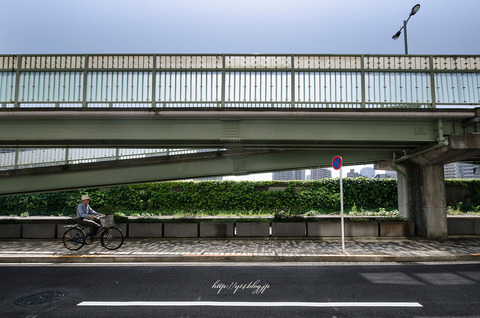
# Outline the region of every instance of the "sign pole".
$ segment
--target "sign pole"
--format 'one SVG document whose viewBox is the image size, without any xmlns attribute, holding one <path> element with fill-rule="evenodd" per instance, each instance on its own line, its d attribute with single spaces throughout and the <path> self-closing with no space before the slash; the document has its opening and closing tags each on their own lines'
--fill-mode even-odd
<svg viewBox="0 0 480 318">
<path fill-rule="evenodd" d="M 344 217 L 344 209 L 343 190 L 343 183 L 342 168 L 341 166 L 339 170 L 340 180 L 340 189 L 341 217 L 341 226 L 342 246 L 342 253 L 346 254 L 345 253 L 345 244 Z"/>
<path fill-rule="evenodd" d="M 335 156 L 332 161 L 332 166 L 335 170 L 339 170 L 340 182 L 340 187 L 341 219 L 341 225 L 342 247 L 342 251 L 345 255 L 345 241 L 344 220 L 344 213 L 343 186 L 343 182 L 342 169 L 343 161 L 342 157 L 338 156 Z"/>
</svg>

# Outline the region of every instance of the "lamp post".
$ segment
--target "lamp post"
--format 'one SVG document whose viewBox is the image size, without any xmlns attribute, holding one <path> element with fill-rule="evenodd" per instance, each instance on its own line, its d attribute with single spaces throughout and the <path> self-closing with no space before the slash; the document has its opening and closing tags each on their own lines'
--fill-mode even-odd
<svg viewBox="0 0 480 318">
<path fill-rule="evenodd" d="M 398 32 L 394 35 L 393 35 L 392 39 L 396 40 L 397 39 L 400 37 L 402 29 L 404 30 L 404 36 L 405 48 L 405 52 L 406 56 L 408 53 L 407 34 L 407 29 L 406 27 L 408 22 L 410 18 L 418 12 L 420 8 L 420 4 L 416 4 L 412 9 L 410 14 L 408 18 L 406 18 L 408 19 L 403 21 L 403 25 Z"/>
</svg>

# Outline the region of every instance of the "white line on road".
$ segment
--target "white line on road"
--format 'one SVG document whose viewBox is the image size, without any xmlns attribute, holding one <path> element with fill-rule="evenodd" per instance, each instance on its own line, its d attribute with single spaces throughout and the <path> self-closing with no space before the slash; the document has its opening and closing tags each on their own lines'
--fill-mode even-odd
<svg viewBox="0 0 480 318">
<path fill-rule="evenodd" d="M 136 306 L 185 307 L 205 306 L 222 307 L 423 307 L 420 303 L 416 302 L 230 302 L 208 301 L 129 301 L 125 302 L 107 301 L 83 301 L 76 306 L 96 306 L 117 307 Z"/>
</svg>

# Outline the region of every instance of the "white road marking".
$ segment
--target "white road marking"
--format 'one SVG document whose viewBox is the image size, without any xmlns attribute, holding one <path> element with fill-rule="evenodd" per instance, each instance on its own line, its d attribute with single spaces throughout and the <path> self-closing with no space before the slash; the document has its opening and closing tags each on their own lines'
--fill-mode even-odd
<svg viewBox="0 0 480 318">
<path fill-rule="evenodd" d="M 423 307 L 420 303 L 416 302 L 231 302 L 209 301 L 129 301 L 125 302 L 107 301 L 84 301 L 76 305 L 79 306 L 95 306 L 118 307 L 137 306 L 180 307 L 210 306 L 217 307 Z"/>
</svg>

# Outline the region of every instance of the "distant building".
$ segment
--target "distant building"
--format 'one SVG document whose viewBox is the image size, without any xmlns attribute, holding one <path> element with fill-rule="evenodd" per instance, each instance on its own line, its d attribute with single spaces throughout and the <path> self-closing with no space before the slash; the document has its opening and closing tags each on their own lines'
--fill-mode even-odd
<svg viewBox="0 0 480 318">
<path fill-rule="evenodd" d="M 205 177 L 207 178 L 202 178 L 194 179 L 194 181 L 208 181 L 223 180 L 223 177 Z"/>
<path fill-rule="evenodd" d="M 328 169 L 312 169 L 311 172 L 310 176 L 310 180 L 317 180 L 327 178 L 331 178 L 332 176 L 332 172 Z"/>
<path fill-rule="evenodd" d="M 378 174 L 375 175 L 375 178 L 382 179 L 394 178 L 395 180 L 397 177 L 397 172 L 393 171 L 384 171 L 384 173 Z"/>
<path fill-rule="evenodd" d="M 284 180 L 306 180 L 305 175 L 305 170 L 297 170 L 295 171 L 288 171 L 274 172 L 272 178 L 272 180 L 279 180 L 277 181 Z"/>
<path fill-rule="evenodd" d="M 480 165 L 468 164 L 456 163 L 452 163 L 444 166 L 444 173 L 446 179 L 463 179 L 480 178 Z"/>
<path fill-rule="evenodd" d="M 365 167 L 360 170 L 360 175 L 367 178 L 374 178 L 375 176 L 375 172 L 374 168 L 369 167 Z"/>
<path fill-rule="evenodd" d="M 352 178 L 356 178 L 360 176 L 359 173 L 355 172 L 354 169 L 349 169 L 351 170 L 347 173 L 347 177 Z"/>
</svg>

